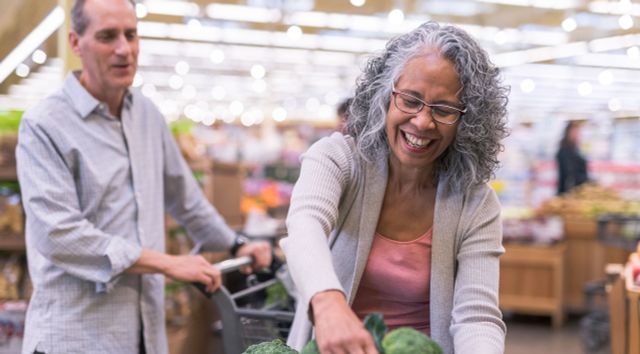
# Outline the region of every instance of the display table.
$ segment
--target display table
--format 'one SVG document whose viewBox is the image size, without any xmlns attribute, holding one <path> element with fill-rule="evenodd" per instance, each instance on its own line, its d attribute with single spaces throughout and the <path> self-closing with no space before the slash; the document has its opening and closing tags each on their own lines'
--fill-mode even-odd
<svg viewBox="0 0 640 354">
<path fill-rule="evenodd" d="M 500 306 L 503 310 L 512 311 L 519 313 L 549 315 L 555 328 L 561 327 L 564 321 L 564 292 L 566 243 L 561 243 L 550 245 L 521 244 L 505 243 L 506 253 L 501 257 L 500 268 Z"/>
<path fill-rule="evenodd" d="M 610 317 L 611 354 L 640 354 L 640 287 L 633 284 L 630 274 L 630 269 L 628 266 L 607 288 Z"/>
</svg>

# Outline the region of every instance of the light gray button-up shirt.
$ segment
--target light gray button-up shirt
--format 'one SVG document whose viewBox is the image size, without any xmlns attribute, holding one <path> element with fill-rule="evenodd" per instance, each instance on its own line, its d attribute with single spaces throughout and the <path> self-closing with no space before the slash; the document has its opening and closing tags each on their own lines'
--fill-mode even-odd
<svg viewBox="0 0 640 354">
<path fill-rule="evenodd" d="M 18 172 L 26 215 L 26 237 L 28 264 L 34 288 L 27 313 L 23 352 L 31 354 L 35 349 L 48 353 L 135 353 L 139 350 L 140 331 L 143 327 L 147 354 L 167 353 L 164 317 L 164 280 L 162 274 L 136 275 L 124 273 L 139 257 L 142 249 L 165 251 L 164 215 L 165 209 L 184 225 L 194 241 L 211 250 L 226 250 L 233 243 L 234 233 L 205 198 L 180 153 L 161 114 L 153 104 L 137 90 L 130 90 L 125 97 L 120 120 L 110 115 L 107 106 L 94 98 L 82 87 L 75 74 L 69 74 L 62 89 L 25 113 L 20 128 L 17 155 Z"/>
</svg>

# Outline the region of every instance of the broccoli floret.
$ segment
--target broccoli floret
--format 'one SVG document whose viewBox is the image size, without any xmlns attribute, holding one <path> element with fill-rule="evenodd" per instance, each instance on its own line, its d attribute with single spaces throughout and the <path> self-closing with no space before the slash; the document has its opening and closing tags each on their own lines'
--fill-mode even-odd
<svg viewBox="0 0 640 354">
<path fill-rule="evenodd" d="M 316 340 L 315 339 L 307 343 L 300 353 L 301 354 L 320 354 L 317 344 Z"/>
<path fill-rule="evenodd" d="M 297 351 L 287 346 L 285 342 L 280 339 L 276 339 L 270 342 L 264 342 L 250 346 L 243 354 L 298 354 Z"/>
<path fill-rule="evenodd" d="M 439 345 L 424 334 L 412 328 L 406 327 L 403 327 L 393 330 L 386 334 L 382 341 L 382 344 L 385 354 L 442 354 L 442 350 Z"/>
</svg>

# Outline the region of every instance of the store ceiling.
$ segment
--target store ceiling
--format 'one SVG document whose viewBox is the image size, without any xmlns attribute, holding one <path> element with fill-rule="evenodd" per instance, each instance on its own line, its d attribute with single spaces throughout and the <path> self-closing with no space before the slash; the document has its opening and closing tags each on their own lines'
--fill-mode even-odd
<svg viewBox="0 0 640 354">
<path fill-rule="evenodd" d="M 511 86 L 511 121 L 535 121 L 543 119 L 598 119 L 625 116 L 637 116 L 640 109 L 637 97 L 640 92 L 640 4 L 629 1 L 545 0 L 351 0 L 248 0 L 244 1 L 168 0 L 139 0 L 141 46 L 139 75 L 135 83 L 160 106 L 161 110 L 172 120 L 184 115 L 210 124 L 214 119 L 238 120 L 248 125 L 272 118 L 327 120 L 335 118 L 335 106 L 353 91 L 355 81 L 368 55 L 383 48 L 389 37 L 409 31 L 428 19 L 459 25 L 480 41 L 498 66 L 503 67 L 505 82 Z"/>
</svg>

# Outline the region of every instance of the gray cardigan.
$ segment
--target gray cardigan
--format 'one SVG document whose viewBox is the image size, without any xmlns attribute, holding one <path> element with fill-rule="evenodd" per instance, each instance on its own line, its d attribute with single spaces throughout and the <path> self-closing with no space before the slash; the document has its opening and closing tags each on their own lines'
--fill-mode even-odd
<svg viewBox="0 0 640 354">
<path fill-rule="evenodd" d="M 287 220 L 288 237 L 280 241 L 298 292 L 298 306 L 288 341 L 289 345 L 298 350 L 312 337 L 312 325 L 308 316 L 310 298 L 317 293 L 329 289 L 340 289 L 352 303 L 366 264 L 380 212 L 387 182 L 388 168 L 386 158 L 369 164 L 358 155 L 352 138 L 336 133 L 315 143 L 303 156 L 301 174 L 294 188 Z M 445 354 L 500 354 L 504 352 L 505 328 L 498 305 L 499 257 L 504 251 L 501 242 L 500 206 L 494 192 L 485 185 L 475 187 L 465 194 L 449 190 L 444 183 L 439 183 L 436 200 L 433 228 L 430 301 L 431 337 L 442 346 Z"/>
</svg>

